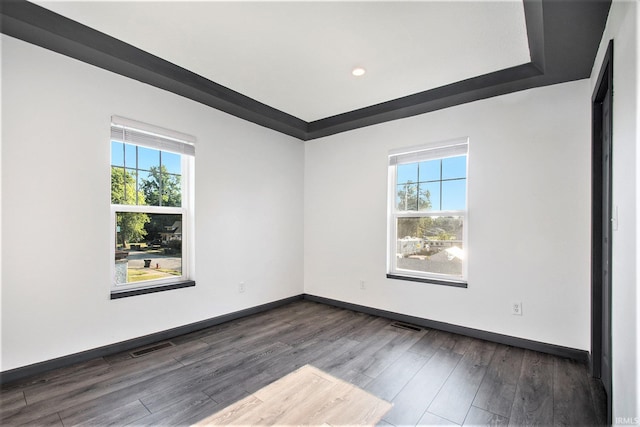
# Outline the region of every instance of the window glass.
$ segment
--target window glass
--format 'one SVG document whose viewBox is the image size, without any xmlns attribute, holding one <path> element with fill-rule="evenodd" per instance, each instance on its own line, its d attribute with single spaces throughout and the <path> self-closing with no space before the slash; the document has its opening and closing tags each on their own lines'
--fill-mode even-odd
<svg viewBox="0 0 640 427">
<path fill-rule="evenodd" d="M 419 163 L 419 177 L 420 181 L 435 181 L 440 180 L 441 168 L 441 159 L 426 161 Z"/>
<path fill-rule="evenodd" d="M 441 210 L 464 210 L 466 205 L 466 179 L 458 179 L 460 180 L 442 181 L 442 205 Z"/>
<path fill-rule="evenodd" d="M 420 210 L 440 210 L 440 182 L 430 182 L 426 183 L 420 183 L 419 187 L 422 200 L 420 207 Z"/>
<path fill-rule="evenodd" d="M 144 196 L 144 200 L 140 200 L 138 204 L 145 205 L 153 205 L 148 198 L 149 194 L 147 190 L 146 192 L 144 186 L 146 182 L 150 180 L 150 172 L 143 170 L 137 170 L 137 188 L 140 193 Z"/>
<path fill-rule="evenodd" d="M 179 175 L 181 175 L 181 155 L 169 152 L 161 152 L 161 159 L 162 165 L 164 165 L 169 173 Z"/>
<path fill-rule="evenodd" d="M 138 169 L 149 170 L 153 168 L 160 168 L 160 150 L 151 149 L 144 147 L 138 147 Z"/>
<path fill-rule="evenodd" d="M 124 203 L 125 197 L 125 172 L 123 168 L 111 166 L 111 203 L 116 204 L 120 204 Z M 131 190 L 134 191 L 134 189 Z"/>
<path fill-rule="evenodd" d="M 418 166 L 415 162 L 411 164 L 402 164 L 397 166 L 397 185 L 408 183 L 418 183 Z"/>
<path fill-rule="evenodd" d="M 450 179 L 461 178 L 466 178 L 466 156 L 458 156 L 454 157 L 446 158 L 442 160 L 442 180 Z"/>
<path fill-rule="evenodd" d="M 174 278 L 182 275 L 182 214 L 164 214 L 129 212 L 116 212 L 116 245 L 115 256 L 116 284 L 123 284 L 153 280 Z"/>
<path fill-rule="evenodd" d="M 405 211 L 417 210 L 418 204 L 418 184 L 405 183 L 397 186 L 397 198 L 396 196 L 398 210 Z"/>
<path fill-rule="evenodd" d="M 424 217 L 420 218 L 397 218 L 398 235 L 396 252 L 397 256 L 397 269 L 402 270 L 457 276 L 462 276 L 463 246 L 462 234 L 463 230 L 463 219 L 459 217 Z"/>
<path fill-rule="evenodd" d="M 111 144 L 111 166 L 117 166 L 124 167 L 124 144 L 120 142 L 112 141 Z"/>
<path fill-rule="evenodd" d="M 136 146 L 134 145 L 128 144 L 124 144 L 125 152 L 125 166 L 131 168 L 136 168 L 136 157 L 137 159 L 136 150 Z"/>
</svg>

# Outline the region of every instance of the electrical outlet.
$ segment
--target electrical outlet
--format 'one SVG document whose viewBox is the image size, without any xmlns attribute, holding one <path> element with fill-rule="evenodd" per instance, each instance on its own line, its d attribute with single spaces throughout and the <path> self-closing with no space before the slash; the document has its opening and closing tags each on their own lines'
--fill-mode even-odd
<svg viewBox="0 0 640 427">
<path fill-rule="evenodd" d="M 365 285 L 365 281 L 364 280 L 360 280 L 359 283 L 360 284 L 360 288 L 361 290 L 365 290 L 366 289 Z"/>
<path fill-rule="evenodd" d="M 512 302 L 511 305 L 511 314 L 513 315 L 517 315 L 522 316 L 522 302 Z"/>
<path fill-rule="evenodd" d="M 244 293 L 245 291 L 245 282 L 240 282 L 239 285 L 239 293 Z"/>
</svg>

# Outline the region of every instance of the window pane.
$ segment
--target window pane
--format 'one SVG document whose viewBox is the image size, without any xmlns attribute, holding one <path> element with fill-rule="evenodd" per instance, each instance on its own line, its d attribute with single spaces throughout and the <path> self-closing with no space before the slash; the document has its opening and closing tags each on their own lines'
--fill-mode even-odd
<svg viewBox="0 0 640 427">
<path fill-rule="evenodd" d="M 160 169 L 153 166 L 150 172 L 140 171 L 140 189 L 147 205 L 160 206 L 181 207 L 181 176 L 168 173 L 163 165 Z"/>
<path fill-rule="evenodd" d="M 123 143 L 114 141 L 111 141 L 111 166 L 124 166 L 124 150 Z"/>
<path fill-rule="evenodd" d="M 420 199 L 420 210 L 440 210 L 440 183 L 438 180 L 437 182 L 423 183 L 419 183 Z"/>
<path fill-rule="evenodd" d="M 152 167 L 159 168 L 160 164 L 160 151 L 158 150 L 138 146 L 138 169 L 151 170 Z"/>
<path fill-rule="evenodd" d="M 139 190 L 138 199 L 138 205 L 158 205 L 153 203 L 153 199 L 150 200 L 150 191 L 147 185 L 147 181 L 149 180 L 150 173 L 143 170 L 138 170 L 138 192 Z M 156 200 L 157 202 L 157 195 Z"/>
<path fill-rule="evenodd" d="M 116 204 L 123 204 L 125 199 L 125 177 L 123 168 L 115 167 L 111 167 L 111 203 Z"/>
<path fill-rule="evenodd" d="M 428 217 L 424 218 L 397 218 L 397 232 L 396 257 L 398 269 L 419 272 L 462 276 L 463 244 L 462 246 L 463 221 L 462 217 Z"/>
<path fill-rule="evenodd" d="M 125 155 L 124 162 L 126 167 L 132 168 L 136 168 L 136 146 L 134 145 L 128 144 L 124 144 L 125 151 Z"/>
<path fill-rule="evenodd" d="M 182 275 L 182 214 L 157 214 L 122 212 L 116 212 L 116 220 L 115 283 L 120 284 L 170 278 Z"/>
<path fill-rule="evenodd" d="M 125 176 L 127 184 L 125 188 L 125 197 L 122 204 L 133 205 L 139 204 L 139 200 L 138 198 L 139 194 L 139 190 L 137 186 L 137 174 L 135 169 L 125 169 Z"/>
<path fill-rule="evenodd" d="M 460 156 L 456 157 L 446 158 L 442 160 L 442 179 L 466 178 L 466 156 Z"/>
<path fill-rule="evenodd" d="M 442 210 L 462 210 L 466 209 L 466 179 L 459 179 L 461 180 L 445 181 L 442 182 Z"/>
<path fill-rule="evenodd" d="M 115 204 L 121 204 L 136 205 L 136 175 L 135 170 L 128 169 L 124 169 L 117 167 L 111 167 L 111 202 Z"/>
<path fill-rule="evenodd" d="M 410 184 L 406 184 L 398 185 L 396 195 L 396 201 L 398 209 L 402 211 L 417 210 L 418 206 L 418 201 L 417 184 Z"/>
<path fill-rule="evenodd" d="M 433 181 L 440 180 L 440 176 L 441 160 L 437 159 L 419 163 L 419 181 Z"/>
<path fill-rule="evenodd" d="M 181 176 L 172 174 L 165 173 L 163 174 L 162 193 L 163 194 L 162 203 L 163 206 L 177 207 L 181 207 Z"/>
<path fill-rule="evenodd" d="M 176 174 L 181 175 L 181 156 L 178 154 L 167 152 L 161 151 L 161 157 L 162 165 L 165 166 L 167 171 L 172 174 Z"/>
<path fill-rule="evenodd" d="M 397 184 L 414 183 L 418 182 L 418 163 L 411 163 L 409 164 L 402 164 L 397 166 Z"/>
</svg>

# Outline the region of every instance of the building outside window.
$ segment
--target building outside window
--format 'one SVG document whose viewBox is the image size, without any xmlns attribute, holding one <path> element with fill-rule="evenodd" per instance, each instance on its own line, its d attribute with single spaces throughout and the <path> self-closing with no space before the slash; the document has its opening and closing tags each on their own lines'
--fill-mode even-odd
<svg viewBox="0 0 640 427">
<path fill-rule="evenodd" d="M 177 132 L 119 117 L 113 115 L 111 127 L 111 209 L 112 235 L 112 297 L 131 290 L 150 289 L 157 291 L 159 287 L 182 284 L 193 286 L 191 262 L 193 201 L 192 200 L 194 149 L 195 138 Z"/>
<path fill-rule="evenodd" d="M 388 277 L 461 286 L 466 286 L 467 186 L 467 163 L 468 139 L 465 138 L 394 151 L 389 154 L 389 174 Z"/>
</svg>

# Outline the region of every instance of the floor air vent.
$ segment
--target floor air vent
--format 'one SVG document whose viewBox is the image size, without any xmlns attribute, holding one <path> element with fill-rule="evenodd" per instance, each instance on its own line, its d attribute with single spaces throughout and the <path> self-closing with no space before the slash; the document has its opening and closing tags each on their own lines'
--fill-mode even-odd
<svg viewBox="0 0 640 427">
<path fill-rule="evenodd" d="M 415 331 L 419 331 L 423 330 L 420 327 L 413 325 L 401 322 L 395 322 L 391 323 L 391 326 L 402 329 Z"/>
<path fill-rule="evenodd" d="M 136 350 L 130 353 L 130 354 L 133 358 L 140 357 L 155 351 L 174 346 L 175 345 L 171 342 L 161 342 L 163 343 L 158 343 L 151 346 Z"/>
</svg>

